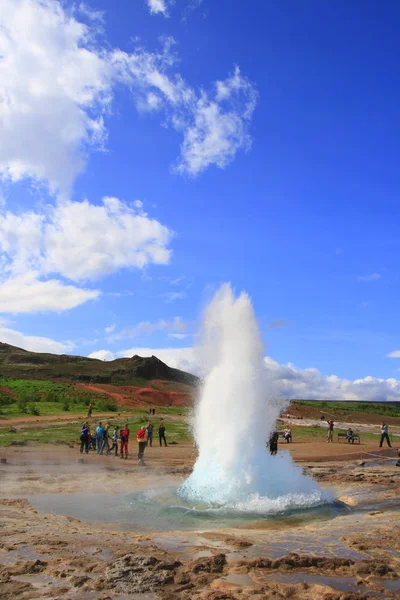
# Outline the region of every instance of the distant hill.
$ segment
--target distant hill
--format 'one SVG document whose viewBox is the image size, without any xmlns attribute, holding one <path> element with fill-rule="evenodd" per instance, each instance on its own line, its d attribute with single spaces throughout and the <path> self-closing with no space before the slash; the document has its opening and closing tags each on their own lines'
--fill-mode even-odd
<svg viewBox="0 0 400 600">
<path fill-rule="evenodd" d="M 70 355 L 58 355 L 32 352 L 4 343 L 0 343 L 0 375 L 20 379 L 48 379 L 66 382 L 83 383 L 98 383 L 120 385 L 136 385 L 144 380 L 163 380 L 195 386 L 199 383 L 199 379 L 193 375 L 170 367 L 156 357 L 141 357 L 137 355 L 130 358 L 121 358 L 106 362 L 96 359 Z"/>
</svg>

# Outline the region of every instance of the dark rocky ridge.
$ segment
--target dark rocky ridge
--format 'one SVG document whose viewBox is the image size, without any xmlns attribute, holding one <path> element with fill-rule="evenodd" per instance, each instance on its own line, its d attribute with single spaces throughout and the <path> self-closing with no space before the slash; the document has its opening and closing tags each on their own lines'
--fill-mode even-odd
<svg viewBox="0 0 400 600">
<path fill-rule="evenodd" d="M 0 375 L 24 379 L 49 379 L 72 382 L 84 382 L 134 385 L 139 380 L 148 380 L 159 379 L 196 386 L 199 380 L 196 376 L 170 367 L 155 356 L 149 357 L 141 357 L 137 355 L 130 358 L 121 358 L 110 361 L 103 361 L 91 358 L 71 355 L 60 355 L 32 352 L 4 343 L 0 343 Z"/>
</svg>

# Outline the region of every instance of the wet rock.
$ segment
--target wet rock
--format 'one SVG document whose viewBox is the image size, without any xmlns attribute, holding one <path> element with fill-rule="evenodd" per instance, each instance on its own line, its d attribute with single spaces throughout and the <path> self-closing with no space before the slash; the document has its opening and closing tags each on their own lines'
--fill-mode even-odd
<svg viewBox="0 0 400 600">
<path fill-rule="evenodd" d="M 32 561 L 28 561 L 20 563 L 19 562 L 15 565 L 10 568 L 10 573 L 13 575 L 31 574 L 38 573 L 42 572 L 47 566 L 47 562 L 39 560 Z"/>
<path fill-rule="evenodd" d="M 190 570 L 194 573 L 199 573 L 203 572 L 210 573 L 221 573 L 223 570 L 226 563 L 226 558 L 225 554 L 219 554 L 214 556 L 205 558 L 201 558 L 194 561 L 189 565 Z"/>
<path fill-rule="evenodd" d="M 176 575 L 174 582 L 176 584 L 181 585 L 185 585 L 190 583 L 191 581 L 190 575 L 188 573 L 184 572 Z"/>
<path fill-rule="evenodd" d="M 174 582 L 174 563 L 166 563 L 169 568 L 164 567 L 160 569 L 156 569 L 163 562 L 152 556 L 147 556 L 143 557 L 130 555 L 126 555 L 113 563 L 106 571 L 106 575 L 107 581 L 115 587 L 118 592 L 127 593 L 143 593 L 151 591 L 160 586 L 166 585 Z M 176 564 L 180 567 L 180 562 Z"/>
<path fill-rule="evenodd" d="M 90 577 L 83 575 L 80 576 L 78 575 L 74 576 L 72 576 L 69 580 L 74 587 L 82 587 L 86 582 L 90 580 Z"/>
<path fill-rule="evenodd" d="M 395 572 L 387 563 L 371 561 L 360 561 L 355 564 L 355 570 L 356 574 L 361 575 L 373 575 L 381 577 L 395 576 Z"/>
<path fill-rule="evenodd" d="M 334 558 L 308 556 L 295 553 L 291 553 L 283 557 L 275 560 L 264 558 L 259 558 L 249 561 L 237 561 L 234 567 L 236 570 L 245 566 L 249 568 L 275 570 L 280 570 L 284 571 L 294 569 L 316 569 L 324 571 L 334 571 L 351 567 L 356 563 L 352 560 L 347 558 L 332 557 Z"/>
<path fill-rule="evenodd" d="M 178 561 L 171 562 L 169 561 L 161 561 L 156 565 L 154 569 L 155 571 L 162 570 L 175 570 L 179 567 L 182 566 L 182 563 Z"/>
</svg>

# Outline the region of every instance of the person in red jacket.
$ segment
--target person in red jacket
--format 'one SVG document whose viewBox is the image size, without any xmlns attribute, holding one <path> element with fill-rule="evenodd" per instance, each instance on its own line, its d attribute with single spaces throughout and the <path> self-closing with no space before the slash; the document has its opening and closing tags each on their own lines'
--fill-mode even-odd
<svg viewBox="0 0 400 600">
<path fill-rule="evenodd" d="M 139 448 L 138 453 L 138 460 L 140 465 L 144 465 L 144 452 L 147 444 L 146 433 L 146 428 L 147 427 L 143 426 L 138 430 L 137 435 L 137 440 Z"/>
<path fill-rule="evenodd" d="M 122 430 L 121 428 L 120 434 L 120 438 L 121 442 L 120 447 L 120 456 L 121 460 L 123 458 L 127 459 L 128 457 L 128 445 L 130 432 L 127 422 Z M 125 457 L 124 455 L 125 452 Z"/>
</svg>

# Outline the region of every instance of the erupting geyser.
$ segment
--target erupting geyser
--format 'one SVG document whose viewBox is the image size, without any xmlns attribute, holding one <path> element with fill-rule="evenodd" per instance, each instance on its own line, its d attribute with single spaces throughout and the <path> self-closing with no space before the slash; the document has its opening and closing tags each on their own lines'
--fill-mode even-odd
<svg viewBox="0 0 400 600">
<path fill-rule="evenodd" d="M 186 502 L 197 505 L 258 513 L 274 513 L 289 509 L 314 506 L 327 502 L 327 497 L 313 480 L 303 475 L 302 470 L 293 463 L 288 451 L 272 457 L 266 449 L 266 442 L 275 427 L 277 417 L 284 405 L 277 397 L 268 380 L 261 337 L 250 299 L 244 292 L 236 299 L 229 285 L 223 285 L 204 312 L 202 358 L 206 368 L 206 375 L 201 395 L 195 409 L 194 422 L 194 433 L 199 455 L 191 475 L 177 491 Z"/>
</svg>

